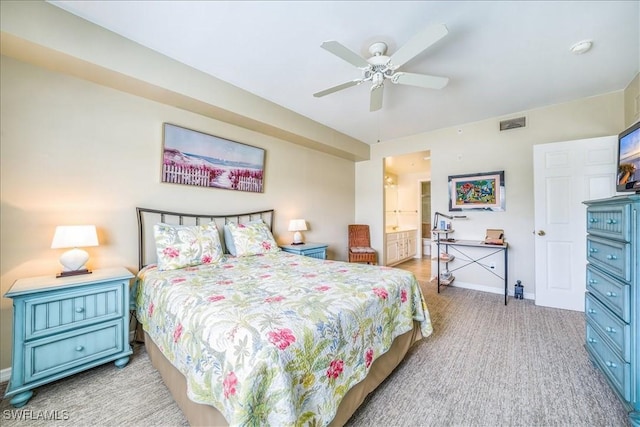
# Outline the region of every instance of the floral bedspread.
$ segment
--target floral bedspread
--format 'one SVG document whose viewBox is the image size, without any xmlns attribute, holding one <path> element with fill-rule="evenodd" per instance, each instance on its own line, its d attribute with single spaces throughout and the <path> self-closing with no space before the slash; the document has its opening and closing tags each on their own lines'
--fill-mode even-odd
<svg viewBox="0 0 640 427">
<path fill-rule="evenodd" d="M 365 377 L 373 361 L 388 350 L 396 337 L 412 329 L 414 321 L 419 322 L 423 337 L 433 332 L 428 311 L 416 278 L 409 272 L 391 268 L 322 260 L 281 252 L 246 257 L 226 257 L 220 264 L 198 266 L 162 272 L 153 266 L 146 267 L 138 274 L 137 316 L 144 328 L 171 363 L 186 376 L 189 396 L 195 402 L 213 405 L 225 416 L 231 426 L 260 425 L 285 426 L 330 424 L 345 393 Z"/>
</svg>

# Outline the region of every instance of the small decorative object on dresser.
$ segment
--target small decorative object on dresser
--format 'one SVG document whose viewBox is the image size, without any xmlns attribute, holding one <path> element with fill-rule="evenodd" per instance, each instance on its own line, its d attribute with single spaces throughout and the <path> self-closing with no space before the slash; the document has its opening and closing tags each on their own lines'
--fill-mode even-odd
<svg viewBox="0 0 640 427">
<path fill-rule="evenodd" d="M 303 245 L 298 245 L 294 244 L 290 245 L 280 245 L 281 249 L 286 252 L 321 259 L 326 259 L 326 252 L 328 245 L 323 243 L 307 243 Z"/>
<path fill-rule="evenodd" d="M 5 395 L 14 407 L 24 406 L 32 396 L 34 388 L 111 361 L 120 369 L 126 365 L 132 352 L 129 342 L 129 291 L 132 274 L 124 268 L 94 269 L 93 274 L 57 278 L 53 275 L 18 279 L 4 297 L 13 299 L 13 341 L 11 378 Z"/>
<path fill-rule="evenodd" d="M 587 206 L 587 254 L 585 311 L 586 319 L 586 349 L 595 366 L 599 368 L 629 413 L 629 419 L 632 426 L 640 427 L 640 194 L 584 202 Z"/>
</svg>

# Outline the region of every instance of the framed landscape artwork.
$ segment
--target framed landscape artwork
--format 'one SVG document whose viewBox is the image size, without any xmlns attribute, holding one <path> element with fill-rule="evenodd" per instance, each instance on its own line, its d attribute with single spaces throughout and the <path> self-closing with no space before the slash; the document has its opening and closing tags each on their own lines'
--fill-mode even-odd
<svg viewBox="0 0 640 427">
<path fill-rule="evenodd" d="M 162 182 L 204 187 L 253 192 L 263 192 L 263 186 L 265 155 L 265 150 L 259 148 L 170 124 L 164 123 L 164 138 L 162 172 Z"/>
<path fill-rule="evenodd" d="M 449 186 L 449 211 L 457 211 L 470 209 L 500 211 L 505 211 L 505 194 L 504 171 L 491 172 L 461 175 L 448 176 Z"/>
</svg>

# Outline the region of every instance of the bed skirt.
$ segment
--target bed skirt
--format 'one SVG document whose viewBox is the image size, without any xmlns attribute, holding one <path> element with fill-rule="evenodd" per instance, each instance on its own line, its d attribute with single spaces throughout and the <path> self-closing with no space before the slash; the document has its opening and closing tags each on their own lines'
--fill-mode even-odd
<svg viewBox="0 0 640 427">
<path fill-rule="evenodd" d="M 421 339 L 422 336 L 418 322 L 414 322 L 414 329 L 400 336 L 395 339 L 389 351 L 374 361 L 366 378 L 351 389 L 344 397 L 338 408 L 337 413 L 330 425 L 334 427 L 344 425 L 362 403 L 366 397 L 370 393 L 388 377 L 404 358 L 413 343 Z M 153 366 L 160 372 L 162 379 L 191 426 L 228 426 L 227 421 L 219 411 L 212 406 L 193 402 L 188 397 L 186 392 L 187 388 L 185 377 L 169 362 L 145 331 L 144 336 L 145 346 Z"/>
</svg>

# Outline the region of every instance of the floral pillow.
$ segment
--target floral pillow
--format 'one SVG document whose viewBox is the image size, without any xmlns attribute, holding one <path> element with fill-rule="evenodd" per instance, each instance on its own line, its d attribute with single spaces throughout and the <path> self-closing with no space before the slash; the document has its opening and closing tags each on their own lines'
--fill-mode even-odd
<svg viewBox="0 0 640 427">
<path fill-rule="evenodd" d="M 156 245 L 158 270 L 172 270 L 195 265 L 217 263 L 223 256 L 223 252 L 218 231 L 214 222 L 204 225 L 196 226 L 174 225 L 159 223 L 154 226 L 154 234 Z"/>
<path fill-rule="evenodd" d="M 271 232 L 268 227 L 262 220 L 258 220 L 242 224 L 228 223 L 225 226 L 225 240 L 227 243 L 227 247 L 232 255 L 240 257 L 280 251 L 280 249 L 275 241 Z M 231 239 L 227 239 L 230 234 Z"/>
</svg>

